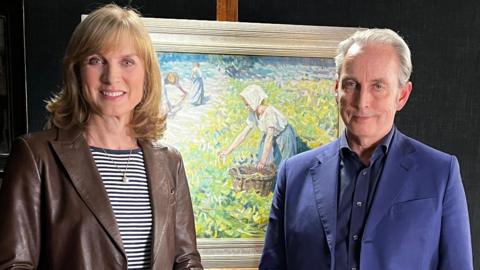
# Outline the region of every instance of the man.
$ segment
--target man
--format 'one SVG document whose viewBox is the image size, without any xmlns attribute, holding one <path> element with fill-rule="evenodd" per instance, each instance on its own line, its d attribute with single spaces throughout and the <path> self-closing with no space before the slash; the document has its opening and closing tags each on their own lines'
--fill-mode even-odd
<svg viewBox="0 0 480 270">
<path fill-rule="evenodd" d="M 409 80 L 412 67 L 409 48 L 400 36 L 388 29 L 370 29 L 357 32 L 340 44 L 336 58 L 337 76 L 335 95 L 346 129 L 339 139 L 329 144 L 293 157 L 284 161 L 280 168 L 272 205 L 260 269 L 378 270 L 473 269 L 469 222 L 465 195 L 456 158 L 431 148 L 402 134 L 394 125 L 395 113 L 404 107 L 412 90 L 412 84 Z"/>
</svg>

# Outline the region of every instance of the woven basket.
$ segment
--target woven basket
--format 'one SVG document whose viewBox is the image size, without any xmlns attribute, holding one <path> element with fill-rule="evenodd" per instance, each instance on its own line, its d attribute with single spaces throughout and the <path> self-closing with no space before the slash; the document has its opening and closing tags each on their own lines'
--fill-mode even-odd
<svg viewBox="0 0 480 270">
<path fill-rule="evenodd" d="M 272 190 L 272 186 L 274 178 L 276 174 L 276 170 L 275 166 L 271 165 L 265 167 L 262 171 L 258 171 L 255 165 L 242 165 L 233 167 L 228 170 L 229 175 L 231 175 L 233 179 L 233 189 L 237 191 L 245 191 L 253 189 L 258 193 L 264 196 L 269 194 Z"/>
</svg>

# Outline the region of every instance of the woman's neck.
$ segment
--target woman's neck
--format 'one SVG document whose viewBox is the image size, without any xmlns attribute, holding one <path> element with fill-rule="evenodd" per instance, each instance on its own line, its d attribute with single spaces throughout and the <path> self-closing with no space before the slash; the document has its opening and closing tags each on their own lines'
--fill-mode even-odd
<svg viewBox="0 0 480 270">
<path fill-rule="evenodd" d="M 138 147 L 137 140 L 133 137 L 127 123 L 115 117 L 98 117 L 93 116 L 89 121 L 84 132 L 84 136 L 89 146 L 118 150 L 134 149 Z"/>
</svg>

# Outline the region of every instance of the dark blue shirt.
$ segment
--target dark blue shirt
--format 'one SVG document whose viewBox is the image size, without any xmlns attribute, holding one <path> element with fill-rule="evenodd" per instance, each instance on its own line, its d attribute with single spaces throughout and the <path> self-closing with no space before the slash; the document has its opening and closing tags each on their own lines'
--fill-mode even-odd
<svg viewBox="0 0 480 270">
<path fill-rule="evenodd" d="M 392 128 L 390 132 L 385 136 L 381 143 L 377 145 L 370 159 L 369 165 L 365 166 L 361 161 L 357 154 L 349 147 L 347 140 L 346 131 L 340 138 L 340 164 L 337 207 L 337 223 L 335 253 L 335 260 L 336 270 L 358 270 L 359 266 L 361 243 L 364 228 L 375 192 L 375 190 L 383 169 L 389 146 L 395 133 L 395 128 Z"/>
</svg>

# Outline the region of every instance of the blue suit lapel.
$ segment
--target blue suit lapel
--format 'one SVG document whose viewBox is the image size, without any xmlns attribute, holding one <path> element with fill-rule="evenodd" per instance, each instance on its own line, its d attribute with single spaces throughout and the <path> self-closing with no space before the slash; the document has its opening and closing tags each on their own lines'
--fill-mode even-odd
<svg viewBox="0 0 480 270">
<path fill-rule="evenodd" d="M 310 168 L 310 172 L 312 179 L 313 189 L 317 208 L 323 226 L 330 251 L 333 257 L 335 248 L 337 215 L 336 216 L 337 208 L 337 192 L 339 164 L 338 145 L 338 141 L 337 141 L 327 146 L 328 148 L 317 156 L 318 162 L 314 166 Z"/>
<path fill-rule="evenodd" d="M 415 150 L 414 148 L 403 134 L 396 130 L 396 133 L 391 144 L 381 177 L 378 184 L 364 231 L 364 240 L 368 240 L 381 220 L 387 213 L 396 200 L 396 198 L 409 178 L 411 169 L 415 164 L 411 154 Z"/>
</svg>

